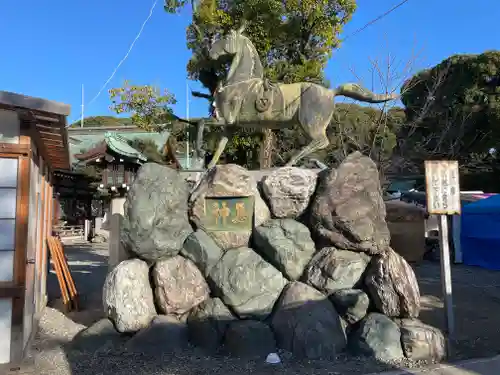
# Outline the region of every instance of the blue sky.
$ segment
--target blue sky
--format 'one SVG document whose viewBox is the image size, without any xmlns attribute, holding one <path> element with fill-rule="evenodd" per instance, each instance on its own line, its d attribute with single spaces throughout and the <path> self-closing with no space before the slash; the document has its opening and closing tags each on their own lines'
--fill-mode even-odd
<svg viewBox="0 0 500 375">
<path fill-rule="evenodd" d="M 46 1 L 24 0 L 1 0 L 0 15 L 1 54 L 0 59 L 0 89 L 54 100 L 70 104 L 72 108 L 71 122 L 80 118 L 81 84 L 85 84 L 85 102 L 90 101 L 98 92 L 126 52 L 148 14 L 154 0 L 50 0 Z M 373 78 L 371 61 L 377 60 L 382 68 L 387 68 L 387 55 L 395 61 L 393 78 L 389 82 L 391 86 L 397 86 L 401 79 L 418 70 L 438 63 L 450 55 L 458 53 L 477 53 L 500 48 L 500 40 L 497 36 L 500 1 L 488 0 L 467 1 L 463 0 L 412 0 L 362 32 L 348 39 L 339 50 L 335 51 L 325 71 L 333 86 L 344 82 L 360 80 L 367 87 L 379 90 L 383 88 L 377 77 Z M 109 85 L 93 103 L 85 108 L 85 116 L 110 114 L 107 89 L 120 86 L 126 78 L 135 84 L 154 84 L 170 90 L 177 98 L 176 113 L 183 117 L 186 112 L 186 74 L 185 67 L 190 55 L 185 46 L 185 28 L 189 24 L 190 14 L 186 11 L 179 15 L 168 15 L 162 10 L 163 1 L 159 0 L 158 6 L 127 60 L 121 67 Z M 358 0 L 358 9 L 352 20 L 344 29 L 344 35 L 348 35 L 396 4 L 399 0 Z M 206 115 L 207 103 L 201 99 L 191 99 L 190 116 Z M 189 82 L 191 89 L 201 89 L 196 82 Z M 410 62 L 410 69 L 403 69 Z"/>
</svg>

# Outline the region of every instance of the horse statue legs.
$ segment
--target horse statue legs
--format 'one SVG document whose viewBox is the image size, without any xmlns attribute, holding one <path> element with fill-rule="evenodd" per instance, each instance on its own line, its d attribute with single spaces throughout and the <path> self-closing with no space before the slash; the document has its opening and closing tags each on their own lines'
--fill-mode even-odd
<svg viewBox="0 0 500 375">
<path fill-rule="evenodd" d="M 294 166 L 299 161 L 305 157 L 315 152 L 325 148 L 329 145 L 329 141 L 326 135 L 326 129 L 329 124 L 329 121 L 325 121 L 323 126 L 319 128 L 316 132 L 305 131 L 306 135 L 310 140 L 310 143 L 304 147 L 291 157 L 291 159 L 284 166 Z M 206 168 L 208 169 L 215 167 L 224 151 L 228 141 L 229 135 L 229 129 L 225 127 L 223 129 L 224 133 L 220 138 L 215 152 L 212 159 Z"/>
<path fill-rule="evenodd" d="M 294 166 L 303 158 L 317 151 L 324 149 L 330 144 L 326 134 L 326 130 L 332 120 L 333 114 L 333 109 L 329 112 L 319 111 L 319 113 L 313 114 L 309 111 L 303 111 L 298 114 L 299 123 L 303 130 L 305 135 L 310 141 L 308 144 L 295 153 L 285 165 L 288 166 Z M 232 126 L 223 125 L 223 133 L 219 140 L 217 147 L 212 159 L 206 168 L 210 169 L 215 167 L 224 151 L 231 133 Z M 330 98 L 319 97 L 318 102 L 324 101 L 331 106 L 335 106 L 333 102 Z M 198 128 L 198 135 L 203 134 L 203 129 Z M 198 139 L 197 146 L 198 148 Z"/>
<path fill-rule="evenodd" d="M 223 134 L 219 140 L 217 148 L 209 164 L 208 163 L 207 169 L 213 168 L 218 162 L 220 158 L 224 151 L 228 141 L 229 135 L 228 129 L 224 126 L 223 127 Z M 197 123 L 197 132 L 195 148 L 195 153 L 197 158 L 205 158 L 205 150 L 203 150 L 203 139 L 204 131 L 206 124 L 206 119 L 200 119 Z M 216 124 L 220 125 L 225 125 L 219 122 L 215 123 L 211 122 L 211 126 Z"/>
</svg>

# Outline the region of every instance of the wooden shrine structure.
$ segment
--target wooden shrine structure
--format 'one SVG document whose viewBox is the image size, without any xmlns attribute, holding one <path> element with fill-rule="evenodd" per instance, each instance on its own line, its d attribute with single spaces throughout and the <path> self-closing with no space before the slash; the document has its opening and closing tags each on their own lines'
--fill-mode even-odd
<svg viewBox="0 0 500 375">
<path fill-rule="evenodd" d="M 58 223 L 61 216 L 66 213 L 65 221 L 70 225 L 82 225 L 84 220 L 92 216 L 91 208 L 92 202 L 95 198 L 97 194 L 96 178 L 84 174 L 80 172 L 56 170 L 53 174 L 53 180 L 56 191 L 55 198 L 56 196 L 54 211 L 54 225 Z"/>
<path fill-rule="evenodd" d="M 54 174 L 56 170 L 70 170 L 70 162 L 66 125 L 66 117 L 70 112 L 70 105 L 8 92 L 0 91 L 0 300 L 0 365 L 10 365 L 21 361 L 37 330 L 40 315 L 47 302 L 46 283 L 48 269 L 47 238 L 51 233 L 53 212 Z"/>
<path fill-rule="evenodd" d="M 92 148 L 82 153 L 73 155 L 79 162 L 83 163 L 87 166 L 93 166 L 99 170 L 101 177 L 99 188 L 107 191 L 113 196 L 124 196 L 133 180 L 137 171 L 142 164 L 148 161 L 148 158 L 140 152 L 128 144 L 127 140 L 116 133 L 112 132 L 108 132 L 104 135 L 104 139 Z"/>
<path fill-rule="evenodd" d="M 81 224 L 80 222 L 76 222 L 83 212 L 90 212 L 86 219 L 103 218 L 105 212 L 109 212 L 112 199 L 124 196 L 133 180 L 137 169 L 149 159 L 145 155 L 130 145 L 134 141 L 138 140 L 149 143 L 154 146 L 162 153 L 169 137 L 169 132 L 149 132 L 132 125 L 122 125 L 118 124 L 113 126 L 83 127 L 71 127 L 67 129 L 70 157 L 73 171 L 69 173 L 65 171 L 55 175 L 57 181 L 61 214 L 63 213 L 69 223 L 68 216 L 73 219 L 71 224 Z"/>
</svg>

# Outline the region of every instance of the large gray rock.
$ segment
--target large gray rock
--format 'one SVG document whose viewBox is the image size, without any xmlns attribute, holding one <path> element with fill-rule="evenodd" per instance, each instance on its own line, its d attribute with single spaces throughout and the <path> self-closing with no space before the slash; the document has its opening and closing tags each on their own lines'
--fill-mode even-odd
<svg viewBox="0 0 500 375">
<path fill-rule="evenodd" d="M 272 214 L 277 218 L 296 218 L 303 214 L 309 205 L 310 199 L 315 190 L 317 178 L 317 173 L 309 169 L 293 167 L 283 167 L 275 170 L 265 177 L 262 181 L 262 190 L 265 197 L 269 203 Z"/>
<path fill-rule="evenodd" d="M 187 319 L 190 342 L 197 346 L 210 351 L 217 351 L 222 344 L 223 339 L 229 324 L 236 319 L 229 310 L 219 298 L 211 298 L 206 300 L 192 310 Z"/>
<path fill-rule="evenodd" d="M 416 319 L 402 319 L 400 323 L 401 335 L 401 342 L 405 356 L 413 360 L 426 360 L 439 361 L 445 358 L 446 352 L 445 339 L 441 331 L 434 327 L 427 325 Z"/>
<path fill-rule="evenodd" d="M 328 295 L 336 291 L 343 289 L 353 289 L 360 282 L 365 271 L 370 261 L 370 257 L 363 253 L 336 249 L 331 248 L 323 248 L 320 252 L 316 253 L 309 263 L 304 273 L 304 280 L 310 285 Z"/>
<path fill-rule="evenodd" d="M 172 316 L 158 315 L 153 320 L 149 326 L 138 333 L 126 343 L 125 347 L 127 351 L 145 354 L 152 354 L 161 355 L 167 352 L 173 352 L 184 349 L 188 346 L 188 332 L 186 323 L 183 322 Z"/>
<path fill-rule="evenodd" d="M 224 348 L 226 352 L 234 356 L 241 357 L 259 357 L 264 358 L 270 353 L 276 352 L 276 343 L 273 333 L 268 325 L 259 321 L 249 320 L 244 320 L 240 321 L 236 321 L 230 324 L 226 332 L 224 339 Z"/>
<path fill-rule="evenodd" d="M 337 312 L 341 315 L 344 320 L 350 324 L 355 324 L 364 318 L 367 314 L 370 303 L 369 297 L 364 291 L 357 289 L 343 289 L 335 292 L 330 296 L 330 298 L 334 305 Z"/>
<path fill-rule="evenodd" d="M 194 232 L 187 238 L 181 251 L 181 255 L 193 261 L 203 274 L 204 276 L 208 275 L 211 269 L 219 260 L 222 257 L 223 253 L 222 249 L 217 245 L 211 237 L 202 230 L 198 230 Z"/>
<path fill-rule="evenodd" d="M 270 212 L 267 206 L 261 197 L 257 188 L 257 183 L 248 170 L 238 165 L 233 164 L 217 165 L 205 174 L 196 189 L 193 191 L 189 200 L 190 212 L 190 218 L 198 229 L 202 229 L 209 234 L 222 249 L 225 250 L 249 245 L 249 240 L 253 229 L 245 230 L 211 230 L 205 226 L 204 219 L 206 212 L 205 197 L 242 197 L 253 196 L 255 201 L 253 216 L 254 216 L 254 225 L 258 226 L 270 218 Z"/>
<path fill-rule="evenodd" d="M 314 239 L 322 246 L 332 246 L 342 249 L 366 252 L 370 254 L 376 254 L 384 252 L 390 245 L 390 235 L 385 219 L 386 211 L 382 196 L 378 170 L 374 162 L 369 158 L 358 152 L 349 155 L 340 165 L 338 169 L 331 169 L 323 171 L 319 176 L 316 194 L 311 203 L 310 218 L 310 228 Z"/>
<path fill-rule="evenodd" d="M 108 274 L 105 280 L 103 288 L 103 303 L 106 316 L 113 321 L 116 328 L 119 332 L 135 332 L 148 326 L 153 318 L 156 316 L 156 312 L 153 297 L 153 292 L 149 280 L 149 268 L 145 261 L 137 259 L 122 261 Z"/>
<path fill-rule="evenodd" d="M 350 349 L 357 355 L 365 355 L 370 356 L 380 361 L 389 362 L 404 359 L 403 350 L 401 344 L 401 333 L 398 325 L 386 316 L 378 313 L 370 313 L 365 319 L 361 321 L 358 330 L 351 335 L 349 342 Z"/>
<path fill-rule="evenodd" d="M 390 248 L 384 255 L 374 257 L 367 271 L 365 281 L 370 296 L 378 310 L 388 316 L 393 317 L 407 317 L 414 318 L 418 317 L 420 309 L 420 295 L 418 283 L 414 272 L 410 265 L 398 254 Z"/>
<path fill-rule="evenodd" d="M 209 278 L 213 282 L 216 292 L 227 305 L 241 318 L 251 318 L 262 320 L 266 318 L 271 312 L 276 301 L 287 282 L 280 272 L 265 260 L 253 250 L 249 248 L 241 247 L 242 248 L 232 249 L 226 252 L 217 265 L 212 268 Z"/>
<path fill-rule="evenodd" d="M 154 163 L 147 163 L 140 168 L 134 181 L 127 195 L 124 208 L 125 213 L 122 230 L 122 242 L 127 246 L 129 250 L 146 260 L 152 261 L 177 255 L 180 251 L 186 238 L 193 231 L 188 219 L 188 204 L 189 190 L 183 176 L 177 171 L 171 168 Z"/>
<path fill-rule="evenodd" d="M 306 265 L 312 257 L 315 251 L 315 245 L 311 238 L 308 228 L 304 225 L 292 219 L 271 219 L 255 229 L 253 239 L 255 247 L 267 259 L 290 280 L 296 280 L 300 278 Z"/>
<path fill-rule="evenodd" d="M 325 295 L 311 287 L 301 282 L 292 282 L 286 286 L 277 304 L 272 320 L 272 326 L 279 347 L 291 352 L 298 357 L 314 359 L 315 358 L 332 358 L 346 347 L 346 338 L 345 327 L 333 306 Z"/>
<path fill-rule="evenodd" d="M 153 268 L 152 277 L 157 305 L 160 311 L 164 314 L 169 315 L 171 314 L 179 316 L 184 314 L 209 297 L 210 290 L 202 274 L 192 261 L 181 256 L 175 256 L 175 257 L 158 261 Z"/>
<path fill-rule="evenodd" d="M 109 319 L 106 318 L 99 320 L 85 329 L 79 332 L 73 339 L 71 343 L 71 348 L 74 350 L 83 352 L 94 353 L 101 350 L 105 351 L 118 348 L 125 341 L 123 337 L 115 328 L 112 321 Z"/>
</svg>

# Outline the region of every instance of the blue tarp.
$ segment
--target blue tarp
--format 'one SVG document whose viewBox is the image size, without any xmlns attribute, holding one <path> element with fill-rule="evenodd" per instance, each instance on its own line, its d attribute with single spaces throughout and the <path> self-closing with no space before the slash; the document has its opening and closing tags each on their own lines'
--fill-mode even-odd
<svg viewBox="0 0 500 375">
<path fill-rule="evenodd" d="M 500 270 L 500 194 L 462 206 L 461 229 L 461 247 L 464 265 L 479 266 L 483 268 L 494 270 Z"/>
</svg>

